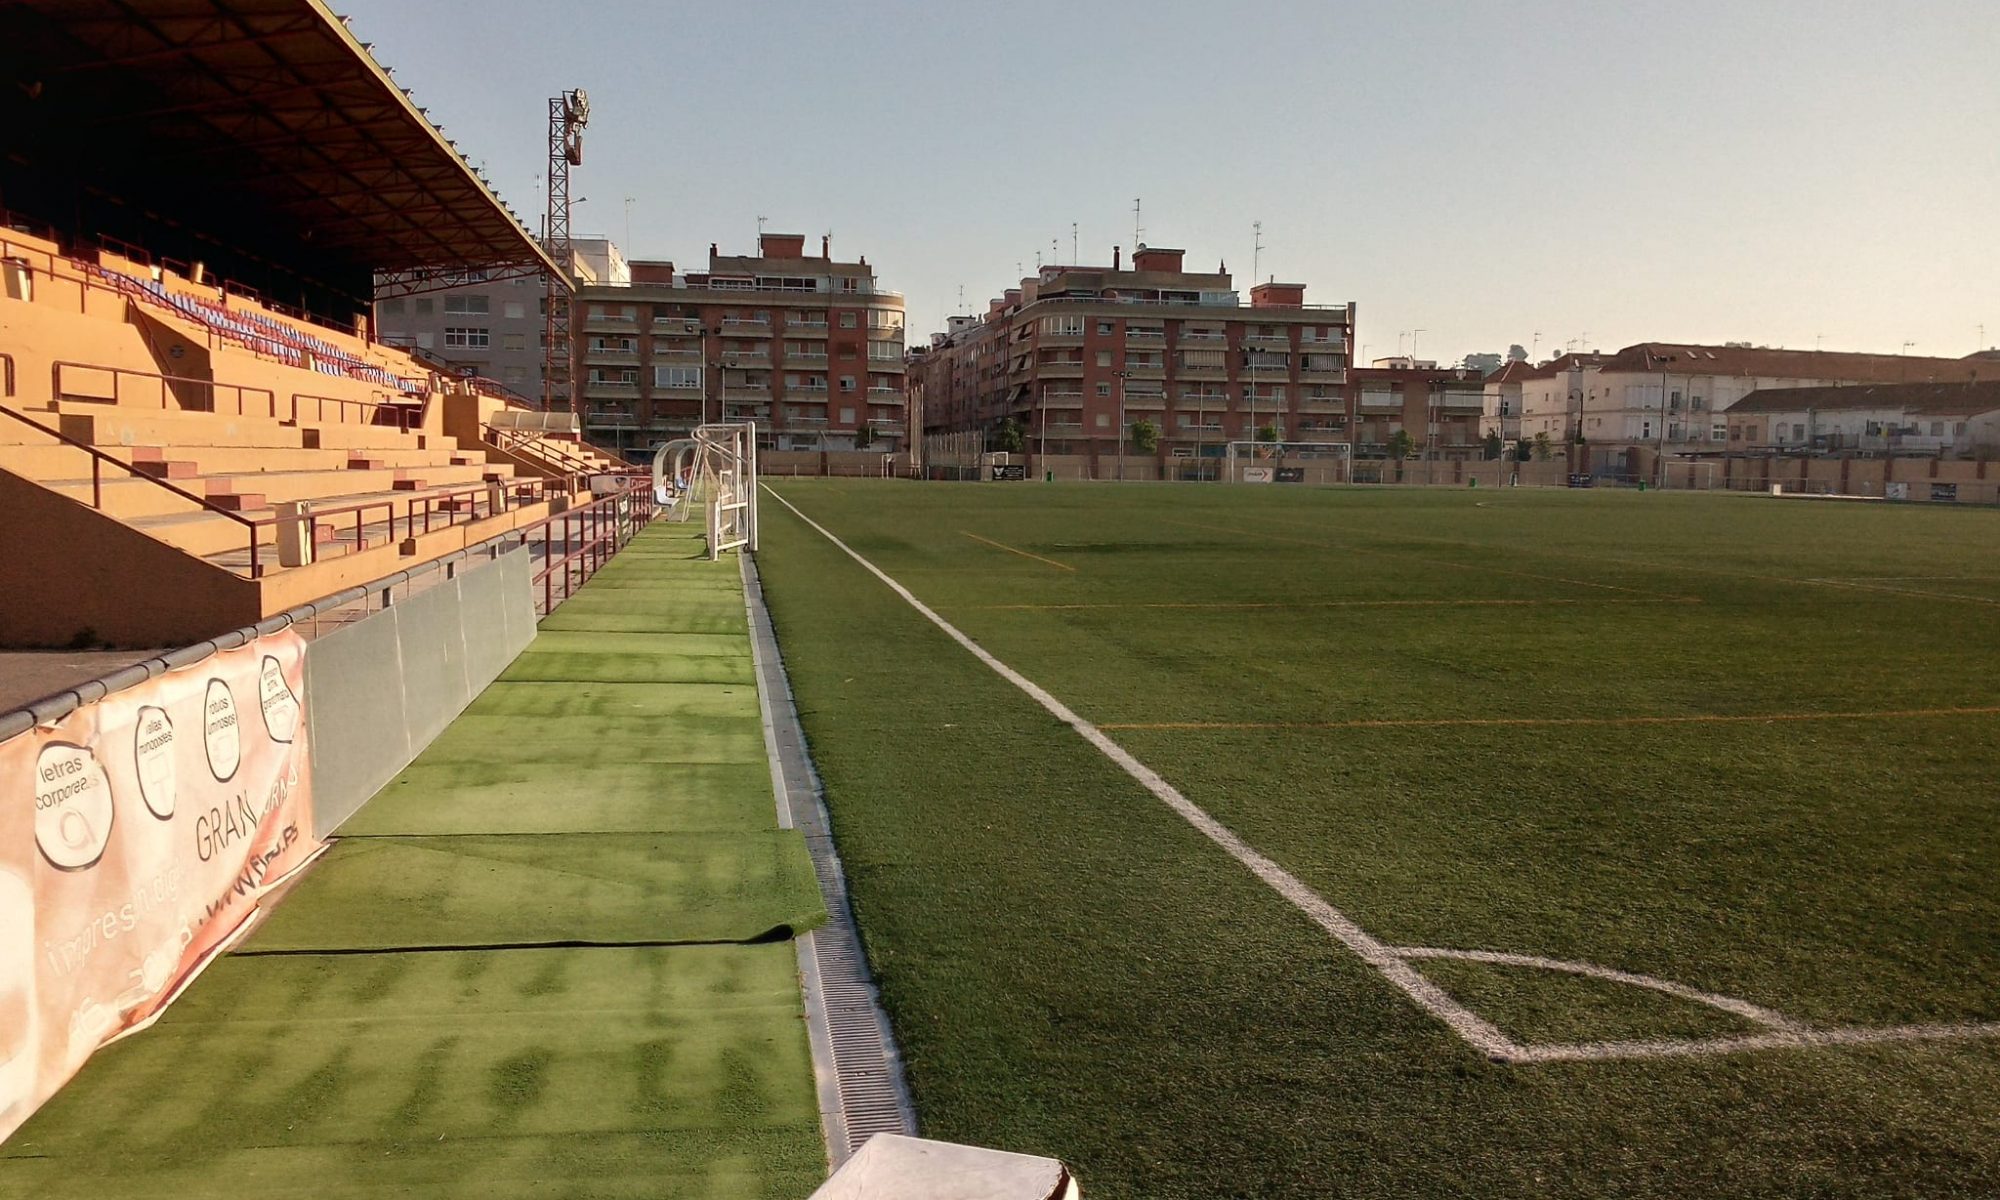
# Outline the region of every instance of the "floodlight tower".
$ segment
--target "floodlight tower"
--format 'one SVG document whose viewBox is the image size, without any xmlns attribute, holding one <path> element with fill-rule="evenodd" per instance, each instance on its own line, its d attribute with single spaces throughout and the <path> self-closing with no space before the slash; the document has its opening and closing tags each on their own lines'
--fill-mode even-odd
<svg viewBox="0 0 2000 1200">
<path fill-rule="evenodd" d="M 582 130 L 587 124 L 589 109 L 587 94 L 579 88 L 549 99 L 547 201 L 544 226 L 545 249 L 560 271 L 545 277 L 544 408 L 575 411 L 578 406 L 572 368 L 572 296 L 574 291 L 569 170 L 582 162 Z"/>
</svg>

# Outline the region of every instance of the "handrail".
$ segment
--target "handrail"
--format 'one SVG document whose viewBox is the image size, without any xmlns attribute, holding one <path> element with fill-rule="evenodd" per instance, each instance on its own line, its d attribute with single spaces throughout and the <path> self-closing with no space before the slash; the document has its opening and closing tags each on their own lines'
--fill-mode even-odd
<svg viewBox="0 0 2000 1200">
<path fill-rule="evenodd" d="M 61 360 L 52 363 L 52 399 L 60 400 L 68 396 L 63 387 L 63 369 L 107 373 L 112 377 L 112 403 L 118 403 L 122 398 L 121 379 L 128 377 L 149 380 L 159 384 L 160 409 L 168 411 L 169 384 L 186 384 L 207 390 L 208 407 L 192 410 L 214 413 L 221 411 L 216 407 L 219 388 L 236 393 L 236 415 L 248 417 L 252 414 L 244 402 L 247 395 L 262 394 L 265 399 L 266 415 L 272 419 L 279 418 L 274 392 L 270 389 L 223 383 L 214 380 L 134 371 L 124 368 Z M 93 397 L 80 393 L 88 400 Z"/>
<path fill-rule="evenodd" d="M 101 465 L 108 462 L 135 478 L 139 478 L 191 502 L 204 510 L 215 513 L 248 528 L 257 524 L 233 511 L 221 507 L 204 497 L 197 496 L 164 480 L 141 471 L 132 465 L 105 453 L 93 446 L 54 430 L 10 407 L 0 405 L 0 413 L 32 428 L 72 448 L 80 450 L 91 456 L 93 462 L 92 481 L 92 508 L 102 511 L 102 490 Z"/>
<path fill-rule="evenodd" d="M 410 406 L 378 401 L 324 396 L 302 393 L 292 393 L 291 422 L 296 425 L 302 420 L 302 401 L 312 402 L 317 410 L 315 419 L 325 421 L 324 409 L 329 404 L 337 406 L 336 423 L 346 424 L 345 413 L 350 407 L 379 412 L 387 411 L 393 414 L 393 420 L 387 423 L 406 433 L 410 431 L 412 418 L 421 418 L 421 413 Z M 370 419 L 360 424 L 373 427 L 374 421 L 372 414 Z"/>
</svg>

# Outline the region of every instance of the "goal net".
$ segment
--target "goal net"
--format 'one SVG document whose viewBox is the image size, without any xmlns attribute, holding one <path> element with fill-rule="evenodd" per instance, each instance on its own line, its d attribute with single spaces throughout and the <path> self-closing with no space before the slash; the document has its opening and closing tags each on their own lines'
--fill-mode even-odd
<svg viewBox="0 0 2000 1200">
<path fill-rule="evenodd" d="M 1280 482 L 1319 484 L 1347 483 L 1352 479 L 1352 444 L 1343 442 L 1277 441 L 1246 441 L 1227 442 L 1223 481 L 1259 483 Z"/>
<path fill-rule="evenodd" d="M 754 422 L 700 424 L 687 437 L 670 440 L 655 453 L 653 468 L 654 500 L 665 507 L 668 520 L 689 521 L 698 510 L 704 520 L 710 560 L 718 558 L 724 551 L 743 548 L 757 549 L 758 514 L 756 433 Z"/>
</svg>

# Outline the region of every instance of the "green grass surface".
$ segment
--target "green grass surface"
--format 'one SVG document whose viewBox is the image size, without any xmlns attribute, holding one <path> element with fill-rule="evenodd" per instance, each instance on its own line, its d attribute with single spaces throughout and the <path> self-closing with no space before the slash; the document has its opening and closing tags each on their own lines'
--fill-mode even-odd
<svg viewBox="0 0 2000 1200">
<path fill-rule="evenodd" d="M 155 1028 L 105 1050 L 19 1134 L 0 1147 L 0 1194 L 45 1200 L 240 1195 L 299 1197 L 802 1197 L 825 1173 L 791 946 L 771 945 L 226 958 L 213 967 Z"/>
<path fill-rule="evenodd" d="M 543 634 L 511 670 L 534 681 L 497 683 L 340 831 L 341 837 L 236 953 L 216 963 L 154 1027 L 103 1052 L 0 1150 L 0 1196 L 165 1200 L 243 1194 L 296 1197 L 629 1197 L 798 1198 L 811 1192 L 826 1170 L 793 948 L 784 938 L 825 918 L 801 834 L 777 829 L 737 564 L 694 562 L 688 529 L 657 525 L 614 563 L 620 586 L 587 585 L 554 618 L 577 623 Z"/>
<path fill-rule="evenodd" d="M 1832 1025 L 2000 1018 L 2000 714 L 1908 712 L 2000 705 L 2000 513 L 1670 494 L 785 483 L 777 488 L 1009 664 L 1054 693 L 1377 936 L 1396 943 L 1551 955 L 1656 975 Z M 765 504 L 761 568 L 873 957 L 928 1133 L 1065 1157 L 1091 1196 L 1923 1196 L 2000 1194 L 2000 1041 L 1771 1051 L 1692 1059 L 1506 1066 L 1485 1061 L 1023 695 L 994 675 L 777 503 Z M 1740 1032 L 1739 1019 L 1650 992 L 1522 969 L 1430 960 L 1421 969 L 1516 1037 L 1538 1042 Z M 1699 723 L 1611 723 L 1692 716 L 1771 718 Z"/>
</svg>

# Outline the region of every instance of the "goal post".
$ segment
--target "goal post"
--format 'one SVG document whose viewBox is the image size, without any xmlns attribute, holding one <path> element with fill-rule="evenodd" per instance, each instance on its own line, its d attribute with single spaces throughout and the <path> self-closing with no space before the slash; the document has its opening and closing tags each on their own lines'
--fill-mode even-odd
<svg viewBox="0 0 2000 1200">
<path fill-rule="evenodd" d="M 1352 444 L 1347 442 L 1238 440 L 1226 443 L 1223 481 L 1233 483 L 1272 483 L 1344 484 L 1352 481 Z"/>
<path fill-rule="evenodd" d="M 667 442 L 655 454 L 652 477 L 656 500 L 667 507 L 669 520 L 689 521 L 697 504 L 702 506 L 709 559 L 714 560 L 724 551 L 747 548 L 754 552 L 758 547 L 758 483 L 756 429 L 754 421 L 703 424 L 695 427 L 688 436 Z"/>
</svg>

